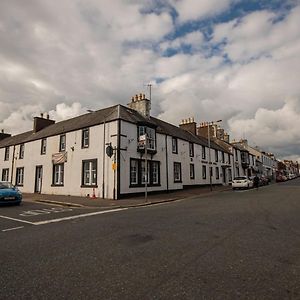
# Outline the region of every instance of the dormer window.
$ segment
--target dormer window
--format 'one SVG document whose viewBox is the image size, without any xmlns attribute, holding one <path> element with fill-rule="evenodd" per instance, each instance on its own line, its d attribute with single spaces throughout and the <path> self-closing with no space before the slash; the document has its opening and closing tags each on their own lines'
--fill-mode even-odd
<svg viewBox="0 0 300 300">
<path fill-rule="evenodd" d="M 147 150 L 154 151 L 156 150 L 156 134 L 155 129 L 150 127 L 144 126 L 138 126 L 138 135 L 139 149 L 145 149 L 145 143 L 147 143 Z M 145 139 L 146 137 L 147 139 L 147 140 Z"/>
</svg>

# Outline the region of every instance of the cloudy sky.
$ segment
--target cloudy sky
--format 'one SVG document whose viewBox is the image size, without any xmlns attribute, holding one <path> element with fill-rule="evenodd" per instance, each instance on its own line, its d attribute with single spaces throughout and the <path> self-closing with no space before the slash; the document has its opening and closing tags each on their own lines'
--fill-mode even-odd
<svg viewBox="0 0 300 300">
<path fill-rule="evenodd" d="M 32 129 L 32 117 L 47 111 L 57 121 L 84 113 L 89 109 L 98 109 L 119 103 L 127 105 L 132 95 L 141 92 L 147 93 L 147 83 L 152 83 L 152 115 L 178 125 L 182 119 L 194 116 L 197 122 L 223 119 L 222 126 L 228 130 L 232 139 L 247 138 L 251 144 L 276 153 L 278 157 L 300 159 L 300 0 L 61 0 L 57 1 L 19 0 L 5 0 L 0 2 L 0 127 L 13 134 Z"/>
</svg>

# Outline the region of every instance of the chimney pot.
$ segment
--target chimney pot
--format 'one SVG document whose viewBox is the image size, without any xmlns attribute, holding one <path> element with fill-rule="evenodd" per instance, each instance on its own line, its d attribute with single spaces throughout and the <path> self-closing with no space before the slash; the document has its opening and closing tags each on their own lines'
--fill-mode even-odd
<svg viewBox="0 0 300 300">
<path fill-rule="evenodd" d="M 138 95 L 136 93 L 135 97 L 135 101 L 138 101 Z"/>
<path fill-rule="evenodd" d="M 47 118 L 49 121 L 49 113 L 47 113 Z"/>
<path fill-rule="evenodd" d="M 4 129 L 1 129 L 1 133 L 4 133 Z"/>
<path fill-rule="evenodd" d="M 40 117 L 43 118 L 43 113 L 40 113 Z"/>
</svg>

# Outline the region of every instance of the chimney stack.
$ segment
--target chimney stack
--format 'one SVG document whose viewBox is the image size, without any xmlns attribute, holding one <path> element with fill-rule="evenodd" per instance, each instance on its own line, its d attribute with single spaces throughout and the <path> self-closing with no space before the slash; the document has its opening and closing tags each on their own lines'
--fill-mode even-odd
<svg viewBox="0 0 300 300">
<path fill-rule="evenodd" d="M 41 117 L 34 117 L 33 132 L 35 133 L 55 123 L 55 121 L 49 119 L 49 114 L 47 114 L 47 119 L 43 118 L 43 113 L 41 113 Z"/>
<path fill-rule="evenodd" d="M 11 134 L 5 133 L 4 134 L 4 129 L 1 129 L 0 138 L 0 140 L 2 140 L 6 138 L 11 136 Z"/>
<path fill-rule="evenodd" d="M 189 132 L 195 135 L 196 135 L 196 122 L 194 121 L 194 117 L 186 119 L 183 119 L 179 125 L 180 128 Z"/>
<path fill-rule="evenodd" d="M 150 118 L 151 103 L 149 99 L 146 99 L 145 94 L 140 93 L 139 95 L 137 94 L 134 96 L 132 98 L 130 103 L 128 103 L 128 107 L 134 110 L 135 110 L 145 117 L 148 118 Z"/>
</svg>

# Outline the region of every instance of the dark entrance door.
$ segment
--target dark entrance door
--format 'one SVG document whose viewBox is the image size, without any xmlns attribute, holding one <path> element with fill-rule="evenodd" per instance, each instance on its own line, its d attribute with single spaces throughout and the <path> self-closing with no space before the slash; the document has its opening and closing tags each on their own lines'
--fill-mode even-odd
<svg viewBox="0 0 300 300">
<path fill-rule="evenodd" d="M 42 177 L 43 169 L 42 171 L 43 167 L 41 166 L 36 166 L 35 181 L 35 187 L 34 192 L 37 193 L 41 193 L 42 187 Z"/>
</svg>

